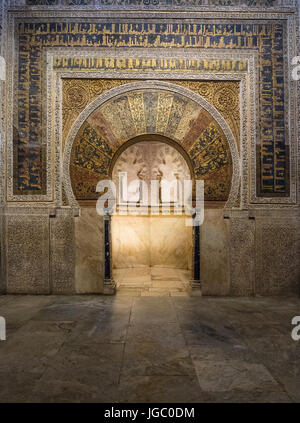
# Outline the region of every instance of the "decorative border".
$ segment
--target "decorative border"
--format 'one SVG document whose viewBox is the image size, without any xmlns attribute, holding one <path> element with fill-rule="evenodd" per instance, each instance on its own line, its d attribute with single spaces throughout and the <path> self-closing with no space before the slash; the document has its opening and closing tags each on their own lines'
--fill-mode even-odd
<svg viewBox="0 0 300 423">
<path fill-rule="evenodd" d="M 46 201 L 56 201 L 60 203 L 61 197 L 61 192 L 57 181 L 61 172 L 60 164 L 62 155 L 61 141 L 62 133 L 62 78 L 108 78 L 135 79 L 154 79 L 220 80 L 235 80 L 241 82 L 241 119 L 244 123 L 241 128 L 241 142 L 244 146 L 241 150 L 243 157 L 243 205 L 248 203 L 248 162 L 247 147 L 248 143 L 247 136 L 247 106 L 246 101 L 248 92 L 250 92 L 251 104 L 257 104 L 256 97 L 257 90 L 247 88 L 249 77 L 244 73 L 229 73 L 217 72 L 212 74 L 186 73 L 182 72 L 175 75 L 171 72 L 162 73 L 130 72 L 126 73 L 117 71 L 104 72 L 90 71 L 53 71 L 53 58 L 59 54 L 65 56 L 77 54 L 86 57 L 90 57 L 92 52 L 81 49 L 56 48 L 47 48 L 44 53 L 45 72 L 47 76 L 44 89 L 47 94 L 44 100 L 43 108 L 44 114 L 47 118 L 47 124 L 44 129 L 47 142 L 47 155 L 53 159 L 47 161 L 47 195 L 33 195 L 19 196 L 11 195 L 11 201 L 33 202 Z M 234 55 L 227 51 L 206 51 L 200 50 L 193 52 L 182 49 L 175 51 L 168 51 L 163 53 L 153 49 L 148 49 L 135 51 L 123 49 L 117 53 L 113 51 L 109 52 L 104 48 L 100 48 L 92 54 L 96 56 L 111 57 L 115 56 L 122 57 L 132 56 L 150 58 L 152 53 L 156 57 L 181 57 L 185 55 L 190 58 L 204 57 L 208 58 L 221 57 L 225 59 L 241 59 L 248 62 L 248 66 L 251 70 L 252 80 L 251 86 L 254 87 L 257 80 L 255 73 L 257 58 L 256 52 L 242 51 L 236 50 Z M 255 151 L 256 137 L 256 130 L 253 129 L 251 142 Z M 255 108 L 253 108 L 251 120 L 253 127 L 255 120 Z M 55 101 L 55 117 L 53 113 L 53 107 Z M 51 137 L 55 131 L 55 142 Z M 51 148 L 55 143 L 55 152 Z M 53 181 L 50 175 L 54 176 Z M 12 193 L 12 183 L 10 187 Z"/>
<path fill-rule="evenodd" d="M 0 208 L 5 202 L 5 183 L 6 179 L 5 172 L 5 154 L 6 156 L 5 147 L 5 85 L 5 81 L 0 81 Z M 6 4 L 5 0 L 0 0 L 0 55 L 5 58 L 6 44 L 6 33 L 7 13 Z"/>
<path fill-rule="evenodd" d="M 245 9 L 258 10 L 289 10 L 296 6 L 296 0 L 257 0 L 254 2 L 251 0 L 191 0 L 150 0 L 9 0 L 11 5 L 20 6 L 26 5 L 25 7 L 35 10 L 35 9 L 42 10 L 48 7 L 55 9 L 57 8 L 69 10 L 70 8 L 83 9 L 110 10 L 118 11 L 131 9 L 134 10 L 177 10 L 181 11 L 204 10 L 210 10 L 214 8 L 218 10 L 235 10 L 244 11 Z"/>
<path fill-rule="evenodd" d="M 65 55 L 53 56 L 53 71 L 69 71 L 84 72 L 88 71 L 107 72 L 111 71 L 124 72 L 170 72 L 174 73 L 185 72 L 198 72 L 205 73 L 226 72 L 240 73 L 248 71 L 248 65 L 247 61 L 227 59 L 221 59 L 217 57 L 213 58 L 203 58 L 202 56 L 197 58 L 177 57 L 166 55 L 163 57 L 157 57 L 150 55 L 143 57 L 130 57 L 129 51 L 126 56 L 118 54 L 114 56 L 110 55 L 100 56 L 93 51 L 92 53 L 84 53 L 79 56 L 71 56 Z M 172 70 L 169 66 L 173 66 Z"/>
<path fill-rule="evenodd" d="M 278 198 L 275 194 L 274 192 L 274 196 L 272 195 L 269 196 L 272 197 Z M 43 165 L 43 169 L 44 171 L 44 167 Z M 28 195 L 25 196 L 30 197 Z M 83 48 L 82 45 L 81 48 Z M 45 49 L 46 48 L 42 49 L 45 50 Z M 45 155 L 42 156 L 45 157 Z M 35 192 L 34 195 L 36 195 Z M 26 201 L 25 199 L 24 201 Z M 273 154 L 274 156 L 274 153 Z"/>
<path fill-rule="evenodd" d="M 158 72 L 154 74 L 152 73 L 127 73 L 115 71 L 111 72 L 79 71 L 56 71 L 56 85 L 51 87 L 52 75 L 53 70 L 49 68 L 53 58 L 58 52 L 73 55 L 77 50 L 59 49 L 48 49 L 47 59 L 48 67 L 48 93 L 56 92 L 56 115 L 55 119 L 56 125 L 56 150 L 55 154 L 58 159 L 61 150 L 62 119 L 62 113 L 61 109 L 62 101 L 62 78 L 114 78 L 118 77 L 122 79 L 153 79 L 170 80 L 174 79 L 191 80 L 213 80 L 226 81 L 231 80 L 240 81 L 240 119 L 241 123 L 240 130 L 240 153 L 242 158 L 241 181 L 241 203 L 236 204 L 237 206 L 246 207 L 248 203 L 248 164 L 249 160 L 248 153 L 248 145 L 252 146 L 253 151 L 256 151 L 257 135 L 256 123 L 258 114 L 258 92 L 257 88 L 258 84 L 258 76 L 256 75 L 257 65 L 257 52 L 248 52 L 236 50 L 234 55 L 226 51 L 217 51 L 218 56 L 227 59 L 242 59 L 248 62 L 249 74 L 243 73 L 215 73 L 211 74 L 187 73 L 182 72 L 175 75 L 171 72 L 163 73 Z M 212 50 L 208 52 L 200 49 L 197 53 L 184 50 L 175 53 L 170 51 L 164 53 L 163 57 L 182 57 L 187 53 L 189 58 L 194 57 L 211 58 L 216 57 L 216 53 Z M 151 49 L 140 50 L 136 53 L 122 48 L 122 52 L 118 52 L 118 57 L 129 57 L 127 55 L 139 57 L 151 57 L 151 53 L 155 54 L 155 57 L 160 57 L 157 50 Z M 106 57 L 112 57 L 116 56 L 116 52 L 107 53 L 104 49 L 100 49 L 95 55 L 100 55 L 100 51 Z M 62 199 L 58 187 L 55 188 L 56 199 Z M 89 57 L 91 52 L 82 52 L 81 48 L 81 54 L 85 57 Z M 51 109 L 48 106 L 48 122 L 50 122 Z M 255 168 L 256 164 L 254 161 L 253 176 L 255 181 Z M 52 130 L 50 126 L 47 130 L 50 134 Z M 248 132 L 248 126 L 251 126 L 252 131 Z M 249 120 L 247 110 L 250 110 L 250 118 Z M 255 153 L 252 157 L 256 158 Z M 195 94 L 191 90 L 191 94 Z"/>
<path fill-rule="evenodd" d="M 56 116 L 55 121 L 61 124 L 61 106 L 62 102 L 61 83 L 61 78 L 116 78 L 116 74 L 120 79 L 156 79 L 163 80 L 167 79 L 200 80 L 237 80 L 241 81 L 240 98 L 241 144 L 241 164 L 242 168 L 241 175 L 241 203 L 237 205 L 242 208 L 248 207 L 249 202 L 253 204 L 293 204 L 294 202 L 291 198 L 281 197 L 260 197 L 256 196 L 257 176 L 257 160 L 256 147 L 259 143 L 259 127 L 257 117 L 259 113 L 258 95 L 259 91 L 258 64 L 258 55 L 256 50 L 252 51 L 236 50 L 232 52 L 225 50 L 210 50 L 198 49 L 196 53 L 186 49 L 180 49 L 176 51 L 165 51 L 162 57 L 156 49 L 143 49 L 136 51 L 128 49 L 123 49 L 117 53 L 113 51 L 107 52 L 105 48 L 100 48 L 92 53 L 82 49 L 48 48 L 46 59 L 48 66 L 47 72 L 49 80 L 48 93 L 55 91 L 60 94 L 56 99 L 56 110 L 60 112 Z M 204 74 L 185 72 L 157 72 L 153 73 L 141 72 L 123 72 L 118 70 L 110 71 L 74 71 L 58 70 L 54 71 L 50 64 L 57 55 L 67 57 L 73 57 L 77 55 L 84 58 L 97 57 L 116 57 L 120 58 L 133 57 L 149 58 L 172 57 L 181 57 L 211 59 L 217 57 L 222 59 L 241 60 L 248 62 L 248 73 L 231 72 L 227 73 L 219 72 Z M 55 73 L 58 79 L 55 88 L 49 83 L 52 79 L 51 72 Z M 51 112 L 48 108 L 48 122 Z M 250 191 L 248 180 L 250 174 Z M 247 154 L 250 145 L 250 156 Z M 249 112 L 250 117 L 246 118 Z M 61 194 L 55 197 L 60 198 Z"/>
<path fill-rule="evenodd" d="M 291 162 L 290 166 L 291 192 L 291 197 L 256 197 L 255 190 L 256 183 L 254 185 L 255 174 L 251 171 L 251 202 L 270 204 L 295 204 L 296 200 L 296 172 L 297 168 L 296 163 L 296 153 L 297 147 L 295 143 L 295 126 L 297 117 L 296 102 L 296 91 L 291 88 L 296 86 L 293 80 L 292 82 L 288 77 L 290 70 L 289 62 L 285 74 L 287 85 L 286 91 L 295 94 L 288 97 L 288 106 L 287 111 L 293 111 L 292 115 L 287 112 L 286 116 L 290 115 L 290 131 L 291 135 L 290 144 L 290 156 Z M 289 58 L 295 55 L 296 48 L 294 40 L 295 33 L 299 34 L 295 28 L 295 10 L 293 9 L 291 14 L 267 13 L 252 13 L 244 11 L 240 13 L 240 19 L 246 18 L 249 19 L 283 19 L 287 21 L 288 29 L 294 29 L 288 32 L 286 56 Z M 77 17 L 90 16 L 91 11 L 89 10 L 68 13 L 65 11 L 48 11 L 46 12 L 38 11 L 31 11 L 29 14 L 30 18 L 40 17 Z M 10 189 L 8 196 L 8 201 L 26 201 L 53 201 L 53 197 L 45 196 L 18 196 L 13 196 Z M 193 12 L 193 19 L 208 17 L 206 18 L 224 19 L 224 13 L 220 14 L 219 12 L 209 13 L 201 13 Z M 165 18 L 169 15 L 161 12 L 155 13 L 136 12 L 135 18 L 141 17 L 154 18 Z M 9 17 L 11 36 L 13 26 L 14 18 L 24 17 L 28 17 L 28 13 L 11 13 Z M 13 37 L 9 37 L 9 47 L 12 58 L 14 56 Z M 226 13 L 225 18 L 237 19 L 236 13 L 232 13 L 233 9 Z M 256 154 L 251 149 L 251 169 L 256 162 Z M 119 18 L 132 17 L 131 12 L 119 13 L 117 14 Z M 10 80 L 9 87 L 10 98 L 12 98 L 13 89 L 13 81 Z M 103 12 L 98 17 L 104 18 L 105 16 L 112 17 L 112 13 Z M 176 11 L 171 17 L 188 17 Z M 98 13 L 94 12 L 91 16 L 97 17 Z M 13 110 L 9 110 L 9 116 L 12 116 Z M 7 164 L 11 165 L 11 155 L 9 155 L 10 162 Z M 167 79 L 171 79 L 170 74 Z M 255 108 L 254 104 L 251 109 Z M 300 124 L 298 119 L 298 126 Z M 289 142 L 287 137 L 287 143 Z"/>
</svg>

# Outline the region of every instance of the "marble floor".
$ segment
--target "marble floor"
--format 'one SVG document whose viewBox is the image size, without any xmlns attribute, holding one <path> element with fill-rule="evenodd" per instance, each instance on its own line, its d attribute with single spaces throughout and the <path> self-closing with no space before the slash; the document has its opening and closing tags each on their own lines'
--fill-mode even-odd
<svg viewBox="0 0 300 423">
<path fill-rule="evenodd" d="M 117 286 L 117 295 L 143 296 L 188 296 L 187 290 L 191 276 L 191 271 L 183 269 L 152 267 L 136 267 L 138 268 L 113 269 L 113 276 Z"/>
<path fill-rule="evenodd" d="M 300 300 L 296 298 L 222 298 L 175 296 L 132 296 L 123 294 L 115 296 L 0 296 L 0 315 L 7 319 L 7 341 L 0 341 L 0 402 L 204 402 L 300 402 L 300 343 L 291 339 L 291 318 L 300 314 Z"/>
</svg>

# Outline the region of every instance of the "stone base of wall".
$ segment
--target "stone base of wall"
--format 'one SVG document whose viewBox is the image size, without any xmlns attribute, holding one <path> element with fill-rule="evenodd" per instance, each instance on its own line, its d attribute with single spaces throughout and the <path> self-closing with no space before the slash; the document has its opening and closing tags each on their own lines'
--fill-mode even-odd
<svg viewBox="0 0 300 423">
<path fill-rule="evenodd" d="M 103 219 L 96 214 L 95 208 L 82 208 L 79 217 L 75 217 L 72 209 L 67 207 L 58 209 L 42 208 L 9 207 L 4 209 L 0 217 L 1 241 L 0 257 L 1 261 L 1 273 L 0 292 L 12 294 L 61 294 L 84 293 L 103 293 L 104 262 Z M 224 219 L 224 209 L 206 209 L 204 223 L 201 228 L 200 246 L 201 250 L 201 278 L 203 295 L 232 296 L 275 295 L 300 295 L 300 224 L 299 209 L 236 211 L 228 212 Z"/>
<path fill-rule="evenodd" d="M 75 292 L 74 285 L 75 252 L 74 221 L 73 211 L 69 208 L 56 209 L 46 208 L 20 207 L 18 208 L 6 208 L 2 215 L 2 274 L 3 278 L 2 289 L 5 293 L 12 294 L 71 294 Z"/>
<path fill-rule="evenodd" d="M 232 213 L 230 217 L 230 288 L 229 295 L 300 295 L 300 228 L 299 209 L 267 210 L 254 210 L 246 212 L 244 217 L 241 212 Z"/>
</svg>

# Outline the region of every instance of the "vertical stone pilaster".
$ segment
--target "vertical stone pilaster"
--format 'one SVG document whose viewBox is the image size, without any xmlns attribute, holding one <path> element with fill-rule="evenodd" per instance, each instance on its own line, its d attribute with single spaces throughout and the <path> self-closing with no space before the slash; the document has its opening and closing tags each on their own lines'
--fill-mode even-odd
<svg viewBox="0 0 300 423">
<path fill-rule="evenodd" d="M 76 293 L 90 293 L 99 294 L 103 292 L 104 276 L 104 228 L 103 217 L 98 215 L 95 207 L 82 207 L 80 211 L 80 216 L 75 218 L 75 242 L 76 246 L 75 275 L 75 285 Z"/>
</svg>

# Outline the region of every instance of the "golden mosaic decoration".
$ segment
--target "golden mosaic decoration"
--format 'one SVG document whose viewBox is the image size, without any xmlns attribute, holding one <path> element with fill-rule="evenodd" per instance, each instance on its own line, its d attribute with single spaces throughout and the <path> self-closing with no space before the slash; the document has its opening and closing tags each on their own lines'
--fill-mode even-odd
<svg viewBox="0 0 300 423">
<path fill-rule="evenodd" d="M 62 130 L 63 149 L 66 138 L 72 126 L 79 115 L 85 108 L 89 104 L 98 96 L 111 89 L 132 81 L 128 80 L 97 79 L 63 79 L 63 89 L 62 120 L 62 124 L 63 132 Z"/>
<path fill-rule="evenodd" d="M 63 142 L 63 148 L 67 136 L 72 126 L 76 119 L 86 106 L 92 102 L 99 95 L 111 89 L 132 81 L 134 80 L 110 79 L 63 79 L 63 103 L 62 107 L 63 113 L 63 132 L 62 136 Z M 180 85 L 197 93 L 203 97 L 215 107 L 222 115 L 230 127 L 239 147 L 240 141 L 240 122 L 239 99 L 239 81 L 188 81 L 170 80 L 168 82 Z M 165 113 L 170 113 L 170 106 L 168 102 L 168 98 L 160 98 L 159 101 L 161 116 Z M 141 113 L 137 103 L 132 102 L 129 103 L 133 114 Z M 139 123 L 140 129 L 143 127 L 143 116 L 140 115 L 134 122 Z"/>
<path fill-rule="evenodd" d="M 227 140 L 222 130 L 212 116 L 196 102 L 181 94 L 160 89 L 137 89 L 113 97 L 97 108 L 89 115 L 81 127 L 74 141 L 71 154 L 70 167 L 72 186 L 76 198 L 82 200 L 97 199 L 95 188 L 99 180 L 108 178 L 114 155 L 120 147 L 130 139 L 149 134 L 166 137 L 181 146 L 189 157 L 195 179 L 205 179 L 205 199 L 211 201 L 227 201 L 231 185 L 232 167 L 231 154 Z M 71 108 L 74 119 L 78 114 L 80 108 L 84 107 L 88 98 L 94 98 L 90 91 L 87 96 L 80 92 L 82 88 L 82 82 L 78 82 L 76 89 L 70 87 L 66 95 L 73 96 Z M 220 85 L 215 85 L 216 101 L 220 109 L 226 109 L 226 105 L 235 107 L 239 103 L 231 98 L 232 92 Z M 203 91 L 212 91 L 206 82 L 202 87 Z"/>
<path fill-rule="evenodd" d="M 221 81 L 223 82 L 215 81 L 169 81 L 189 89 L 197 93 L 203 97 L 217 109 L 222 115 L 230 127 L 237 142 L 239 149 L 240 143 L 240 104 L 239 99 L 240 85 L 238 81 Z"/>
</svg>

